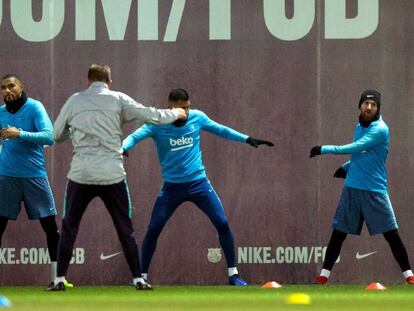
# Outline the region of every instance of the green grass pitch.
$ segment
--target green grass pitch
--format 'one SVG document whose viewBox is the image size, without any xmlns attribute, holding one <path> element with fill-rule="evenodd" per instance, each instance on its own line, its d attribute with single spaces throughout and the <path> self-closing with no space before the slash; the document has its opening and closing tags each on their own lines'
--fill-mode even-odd
<svg viewBox="0 0 414 311">
<path fill-rule="evenodd" d="M 279 310 L 361 310 L 365 311 L 374 310 L 414 310 L 414 286 L 402 285 L 391 285 L 385 292 L 377 292 L 365 291 L 363 285 L 330 285 L 326 286 L 306 285 L 286 285 L 279 289 L 263 289 L 257 286 L 250 286 L 243 288 L 239 288 L 227 286 L 156 286 L 153 292 L 146 292 L 136 291 L 133 287 L 119 286 L 79 286 L 64 292 L 46 292 L 40 287 L 0 287 L 0 294 L 10 299 L 14 305 L 9 310 L 21 310 L 30 311 L 41 310 L 66 311 L 98 310 L 102 311 L 111 310 L 117 311 L 126 310 L 194 310 L 198 311 L 207 310 L 264 310 L 268 311 Z M 290 305 L 286 304 L 287 295 L 298 292 L 307 293 L 313 301 L 310 305 Z"/>
</svg>

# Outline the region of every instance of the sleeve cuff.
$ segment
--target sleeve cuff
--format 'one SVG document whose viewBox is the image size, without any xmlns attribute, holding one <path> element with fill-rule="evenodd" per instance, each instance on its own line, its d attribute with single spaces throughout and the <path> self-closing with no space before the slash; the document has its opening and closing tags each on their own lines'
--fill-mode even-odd
<svg viewBox="0 0 414 311">
<path fill-rule="evenodd" d="M 28 135 L 26 134 L 28 133 L 22 130 L 19 131 L 19 136 L 18 137 L 22 139 L 28 138 L 27 137 Z"/>
</svg>

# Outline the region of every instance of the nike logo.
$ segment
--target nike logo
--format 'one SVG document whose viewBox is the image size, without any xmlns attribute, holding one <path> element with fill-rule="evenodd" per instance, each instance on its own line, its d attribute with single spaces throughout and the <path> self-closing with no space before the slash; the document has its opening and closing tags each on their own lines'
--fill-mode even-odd
<svg viewBox="0 0 414 311">
<path fill-rule="evenodd" d="M 107 254 L 106 256 L 102 253 L 101 252 L 100 259 L 104 261 L 105 260 L 109 259 L 116 256 L 120 254 L 122 252 L 117 252 L 119 253 L 116 253 L 108 255 Z"/>
<path fill-rule="evenodd" d="M 376 251 L 368 253 L 364 254 L 360 254 L 359 252 L 356 253 L 355 258 L 359 260 L 360 259 L 362 259 L 372 255 L 378 252 Z"/>
</svg>

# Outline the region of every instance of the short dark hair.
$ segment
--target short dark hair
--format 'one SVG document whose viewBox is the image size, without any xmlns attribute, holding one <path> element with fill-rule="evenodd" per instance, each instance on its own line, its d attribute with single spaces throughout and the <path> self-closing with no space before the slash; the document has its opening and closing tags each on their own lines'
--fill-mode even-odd
<svg viewBox="0 0 414 311">
<path fill-rule="evenodd" d="M 177 89 L 173 89 L 169 94 L 168 101 L 173 102 L 183 101 L 187 101 L 189 100 L 189 96 L 187 91 L 181 88 Z"/>
<path fill-rule="evenodd" d="M 1 79 L 1 81 L 6 79 L 10 79 L 13 78 L 18 81 L 20 81 L 18 82 L 22 85 L 20 86 L 23 86 L 23 83 L 19 76 L 18 76 L 15 74 L 9 74 L 11 73 L 4 75 Z"/>
<path fill-rule="evenodd" d="M 99 81 L 108 83 L 111 79 L 111 69 L 108 65 L 102 64 L 92 64 L 89 69 L 88 74 L 88 79 L 91 81 Z"/>
</svg>

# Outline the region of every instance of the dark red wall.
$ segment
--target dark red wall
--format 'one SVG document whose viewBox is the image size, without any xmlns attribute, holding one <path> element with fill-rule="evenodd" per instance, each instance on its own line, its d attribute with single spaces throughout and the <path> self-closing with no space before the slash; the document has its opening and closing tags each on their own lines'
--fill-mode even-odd
<svg viewBox="0 0 414 311">
<path fill-rule="evenodd" d="M 383 94 L 382 115 L 390 128 L 391 140 L 388 164 L 390 194 L 400 227 L 401 235 L 414 261 L 413 181 L 414 124 L 413 119 L 414 73 L 413 0 L 381 0 L 379 10 L 368 13 L 367 20 L 378 17 L 379 22 L 375 32 L 362 39 L 325 39 L 325 1 L 315 0 L 316 17 L 307 36 L 287 42 L 273 36 L 266 26 L 262 0 L 231 0 L 231 40 L 209 40 L 209 1 L 187 1 L 176 41 L 163 42 L 172 1 L 160 0 L 159 5 L 159 39 L 152 41 L 137 40 L 137 3 L 133 0 L 124 40 L 109 41 L 101 1 L 96 1 L 96 39 L 87 41 L 75 40 L 75 1 L 65 1 L 65 21 L 57 37 L 45 42 L 30 42 L 17 36 L 10 19 L 10 1 L 3 1 L 0 29 L 0 75 L 13 72 L 21 76 L 31 97 L 41 100 L 54 120 L 66 99 L 73 93 L 86 88 L 86 76 L 89 65 L 97 62 L 110 64 L 113 71 L 113 88 L 126 93 L 143 104 L 165 107 L 169 90 L 178 87 L 188 89 L 194 107 L 207 113 L 212 119 L 252 136 L 272 140 L 276 147 L 255 149 L 245 145 L 227 141 L 209 134 L 203 134 L 203 156 L 209 178 L 222 199 L 234 234 L 238 255 L 244 255 L 247 247 L 256 248 L 256 262 L 265 258 L 263 247 L 270 247 L 270 263 L 239 263 L 239 271 L 251 284 L 271 280 L 283 283 L 310 283 L 322 267 L 321 248 L 326 246 L 330 233 L 330 226 L 343 182 L 332 178 L 333 172 L 347 157 L 324 156 L 316 159 L 308 159 L 309 148 L 317 144 L 344 144 L 352 141 L 354 125 L 357 121 L 359 95 L 366 88 L 376 88 Z M 217 263 L 208 262 L 208 248 L 220 248 L 215 229 L 194 205 L 184 204 L 176 213 L 161 235 L 150 273 L 152 284 L 225 284 L 227 272 L 224 257 Z M 102 262 L 98 257 L 122 251 L 112 224 L 101 201 L 95 199 L 85 214 L 76 244 L 84 253 L 84 263 L 72 265 L 67 278 L 77 284 L 127 284 L 130 276 L 122 254 Z M 33 257 L 46 245 L 39 223 L 28 221 L 23 211 L 18 220 L 10 223 L 3 238 L 3 251 L 0 257 L 0 283 L 5 284 L 47 284 L 48 268 Z M 369 238 L 365 228 L 362 236 L 347 238 L 332 280 L 344 282 L 401 281 L 399 269 L 381 235 Z M 133 203 L 137 239 L 141 244 L 155 198 L 162 182 L 153 142 L 149 139 L 130 152 L 126 165 Z M 60 213 L 71 155 L 70 141 L 47 149 L 49 176 Z M 358 14 L 358 1 L 347 1 L 347 17 L 352 18 Z M 22 264 L 22 248 L 32 248 L 33 264 Z M 42 1 L 33 1 L 33 16 L 37 21 L 42 19 Z M 376 253 L 362 260 L 356 260 L 355 253 Z M 286 15 L 294 15 L 292 0 L 287 2 Z M 125 135 L 135 129 L 132 124 L 125 128 Z M 296 248 L 296 255 L 290 263 L 290 254 Z M 308 255 L 300 258 L 299 249 Z"/>
</svg>

